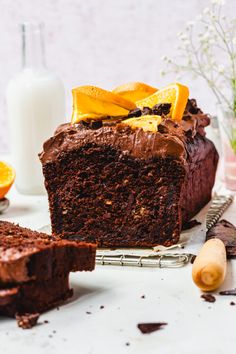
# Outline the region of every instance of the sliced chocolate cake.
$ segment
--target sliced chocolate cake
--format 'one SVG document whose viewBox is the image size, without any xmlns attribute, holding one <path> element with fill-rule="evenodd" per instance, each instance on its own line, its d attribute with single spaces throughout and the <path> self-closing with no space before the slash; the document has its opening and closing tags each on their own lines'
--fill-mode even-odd
<svg viewBox="0 0 236 354">
<path fill-rule="evenodd" d="M 46 280 L 56 277 L 61 274 L 66 274 L 72 271 L 91 271 L 94 269 L 96 245 L 83 242 L 77 242 L 62 240 L 58 237 L 52 236 L 27 229 L 5 221 L 0 221 L 0 284 L 6 283 L 15 284 L 33 280 Z"/>
<path fill-rule="evenodd" d="M 72 271 L 90 271 L 94 270 L 95 260 L 96 244 L 74 241 L 63 240 L 59 237 L 52 236 L 27 229 L 5 221 L 0 221 L 0 315 L 11 316 L 44 312 L 56 306 L 72 296 L 73 291 L 69 286 L 69 273 Z"/>
<path fill-rule="evenodd" d="M 214 184 L 218 158 L 214 144 L 206 138 L 204 129 L 210 122 L 209 116 L 203 113 L 197 106 L 195 100 L 185 100 L 185 114 L 174 120 L 170 117 L 170 110 L 178 115 L 169 102 L 157 104 L 153 108 L 147 107 L 136 108 L 122 117 L 101 117 L 97 114 L 80 114 L 80 120 L 73 113 L 73 124 L 65 124 L 59 127 L 54 136 L 45 143 L 43 151 L 40 156 L 48 194 L 53 235 L 61 235 L 68 239 L 75 239 L 98 243 L 102 247 L 150 247 L 160 244 L 168 246 L 178 242 L 183 224 L 188 221 L 210 201 L 212 188 Z M 84 109 L 83 102 L 77 110 Z"/>
</svg>

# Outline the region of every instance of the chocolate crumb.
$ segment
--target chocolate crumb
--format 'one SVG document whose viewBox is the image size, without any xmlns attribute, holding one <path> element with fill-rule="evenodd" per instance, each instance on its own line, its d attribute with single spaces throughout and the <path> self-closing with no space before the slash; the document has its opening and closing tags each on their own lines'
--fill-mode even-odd
<svg viewBox="0 0 236 354">
<path fill-rule="evenodd" d="M 198 225 L 201 225 L 201 222 L 200 222 L 195 219 L 193 220 L 191 220 L 185 223 L 184 224 L 182 228 L 182 230 L 188 230 Z"/>
<path fill-rule="evenodd" d="M 101 304 L 100 309 L 104 309 L 104 306 L 102 305 Z"/>
<path fill-rule="evenodd" d="M 137 326 L 140 331 L 144 334 L 148 334 L 158 330 L 162 329 L 163 325 L 164 326 L 168 324 L 165 322 L 158 322 L 154 323 L 139 323 Z"/>
<path fill-rule="evenodd" d="M 17 321 L 18 326 L 22 328 L 23 329 L 29 329 L 36 325 L 39 317 L 41 315 L 38 313 L 31 314 L 27 313 L 26 314 L 19 315 L 21 314 L 16 314 L 15 317 Z"/>
<path fill-rule="evenodd" d="M 47 324 L 50 322 L 48 320 L 44 320 L 44 323 Z"/>
<path fill-rule="evenodd" d="M 145 295 L 142 295 L 141 298 L 144 299 L 145 299 Z"/>
<path fill-rule="evenodd" d="M 53 330 L 53 333 L 56 334 L 57 333 L 56 330 Z"/>
<path fill-rule="evenodd" d="M 93 314 L 89 311 L 86 311 L 86 314 Z"/>
<path fill-rule="evenodd" d="M 216 299 L 213 295 L 209 294 L 205 294 L 201 295 L 201 297 L 202 298 L 207 302 L 213 303 L 217 300 Z"/>
<path fill-rule="evenodd" d="M 231 306 L 234 306 L 235 304 L 234 300 L 233 302 L 232 300 L 230 303 Z"/>
<path fill-rule="evenodd" d="M 53 338 L 53 335 L 50 334 L 48 337 L 51 338 Z"/>
<path fill-rule="evenodd" d="M 219 292 L 220 295 L 224 295 L 229 296 L 231 295 L 236 296 L 236 288 L 234 289 L 222 291 Z"/>
<path fill-rule="evenodd" d="M 128 342 L 125 343 L 126 346 L 130 346 L 130 343 Z"/>
<path fill-rule="evenodd" d="M 196 258 L 196 255 L 192 255 L 190 262 L 192 264 L 193 264 Z"/>
</svg>

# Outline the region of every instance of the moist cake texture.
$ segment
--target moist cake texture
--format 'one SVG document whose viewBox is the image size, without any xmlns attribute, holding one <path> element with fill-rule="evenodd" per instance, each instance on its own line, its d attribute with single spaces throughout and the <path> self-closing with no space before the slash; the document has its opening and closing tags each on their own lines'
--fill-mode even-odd
<svg viewBox="0 0 236 354">
<path fill-rule="evenodd" d="M 138 109 L 130 112 L 129 117 L 151 114 L 161 114 L 163 119 L 156 132 L 145 131 L 141 129 L 133 129 L 122 124 L 122 118 L 91 122 L 82 122 L 73 125 L 65 124 L 59 127 L 52 138 L 47 141 L 40 156 L 42 164 L 49 201 L 52 229 L 53 235 L 61 235 L 65 238 L 94 242 L 103 247 L 150 247 L 160 244 L 168 246 L 178 242 L 182 225 L 200 211 L 210 200 L 218 159 L 218 154 L 213 143 L 205 137 L 205 128 L 210 122 L 209 116 L 203 113 L 197 106 L 195 100 L 189 100 L 182 121 L 176 122 L 164 117 L 169 108 L 164 104 L 157 107 Z"/>
</svg>

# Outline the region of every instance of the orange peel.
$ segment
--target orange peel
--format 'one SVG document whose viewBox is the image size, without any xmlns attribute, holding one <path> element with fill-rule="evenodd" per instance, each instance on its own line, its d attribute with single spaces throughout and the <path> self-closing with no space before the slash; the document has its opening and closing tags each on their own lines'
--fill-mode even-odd
<svg viewBox="0 0 236 354">
<path fill-rule="evenodd" d="M 119 86 L 115 88 L 112 92 L 119 95 L 124 98 L 129 100 L 133 102 L 143 99 L 149 96 L 157 91 L 157 89 L 144 83 L 140 82 L 131 82 Z"/>
<path fill-rule="evenodd" d="M 15 172 L 13 168 L 4 162 L 0 161 L 0 199 L 4 198 L 10 189 L 15 179 Z"/>
<path fill-rule="evenodd" d="M 159 103 L 171 103 L 171 107 L 169 115 L 173 120 L 180 121 L 182 118 L 187 102 L 189 95 L 189 91 L 188 87 L 183 85 L 179 83 L 174 83 L 163 88 L 159 90 L 153 94 L 141 100 L 136 101 L 136 105 L 140 108 L 147 107 L 151 108 L 155 105 Z"/>
<path fill-rule="evenodd" d="M 132 129 L 136 129 L 140 128 L 144 130 L 146 132 L 157 132 L 157 128 L 159 124 L 160 124 L 162 120 L 161 116 L 155 115 L 146 115 L 146 116 L 130 118 L 123 121 L 122 122 L 121 124 L 130 126 Z"/>
<path fill-rule="evenodd" d="M 93 86 L 82 86 L 76 88 L 72 90 L 73 100 L 73 106 L 72 123 L 74 124 L 82 120 L 81 116 L 85 115 L 91 119 L 100 119 L 105 116 L 123 116 L 128 114 L 130 110 L 136 109 L 136 104 L 116 94 L 106 90 Z"/>
</svg>

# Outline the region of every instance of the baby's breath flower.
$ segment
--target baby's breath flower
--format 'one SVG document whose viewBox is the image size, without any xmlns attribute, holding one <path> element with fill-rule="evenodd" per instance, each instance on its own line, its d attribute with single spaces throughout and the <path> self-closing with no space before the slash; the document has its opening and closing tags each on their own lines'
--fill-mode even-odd
<svg viewBox="0 0 236 354">
<path fill-rule="evenodd" d="M 211 8 L 208 7 L 204 8 L 203 13 L 203 14 L 208 15 L 211 13 L 210 9 Z"/>
<path fill-rule="evenodd" d="M 195 20 L 187 22 L 185 30 L 178 33 L 178 38 L 180 43 L 178 47 L 179 54 L 174 61 L 166 57 L 164 59 L 168 68 L 175 74 L 183 72 L 191 72 L 194 76 L 203 78 L 207 83 L 216 97 L 218 103 L 223 103 L 227 104 L 228 108 L 234 111 L 236 118 L 236 89 L 235 85 L 236 75 L 236 18 L 231 20 L 222 15 L 221 7 L 225 2 L 222 0 L 210 0 L 210 6 L 206 7 L 200 15 L 196 16 Z M 232 103 L 228 97 L 227 87 L 231 87 L 233 99 Z M 225 66 L 220 61 L 225 60 Z M 219 90 L 219 83 L 223 85 Z M 178 60 L 183 61 L 179 63 Z"/>
<path fill-rule="evenodd" d="M 211 3 L 214 5 L 218 5 L 222 6 L 226 3 L 225 2 L 224 0 L 211 0 Z"/>
</svg>

